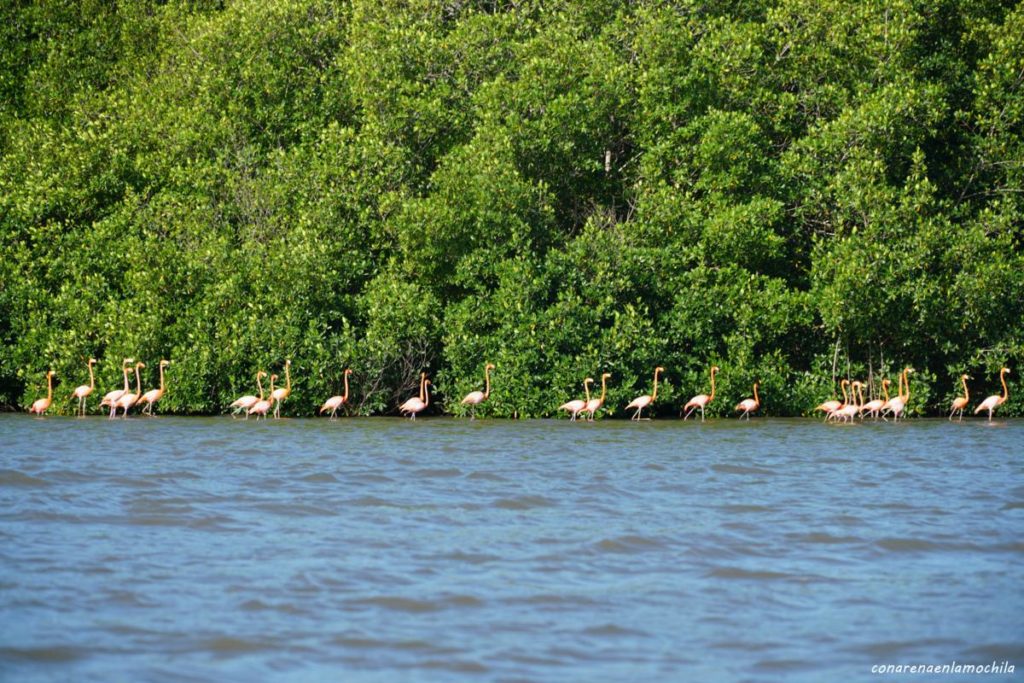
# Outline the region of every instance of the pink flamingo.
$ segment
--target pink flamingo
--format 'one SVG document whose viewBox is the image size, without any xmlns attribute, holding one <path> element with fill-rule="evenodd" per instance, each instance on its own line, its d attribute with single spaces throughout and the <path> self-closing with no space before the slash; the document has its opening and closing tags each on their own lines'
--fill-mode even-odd
<svg viewBox="0 0 1024 683">
<path fill-rule="evenodd" d="M 343 374 L 344 378 L 344 394 L 333 396 L 325 401 L 319 412 L 322 414 L 328 410 L 331 410 L 330 419 L 335 419 L 337 410 L 348 400 L 349 394 L 349 386 L 348 379 L 353 370 L 346 368 Z"/>
<path fill-rule="evenodd" d="M 843 379 L 840 384 L 841 390 L 843 394 L 843 401 L 841 402 L 835 399 L 826 401 L 815 407 L 815 411 L 821 410 L 826 413 L 825 420 L 827 420 L 830 413 L 840 408 L 847 403 L 848 399 L 846 389 L 849 384 L 848 379 Z"/>
<path fill-rule="evenodd" d="M 52 376 L 56 373 L 50 369 L 46 375 L 48 386 L 48 393 L 46 398 L 42 398 L 35 400 L 29 409 L 29 413 L 34 413 L 39 415 L 43 415 L 50 405 L 52 401 Z"/>
<path fill-rule="evenodd" d="M 414 420 L 417 414 L 426 409 L 429 405 L 429 393 L 428 386 L 432 383 L 426 377 L 426 373 L 421 373 L 420 393 L 418 398 L 416 397 L 410 398 L 399 407 L 400 413 L 407 414 Z"/>
<path fill-rule="evenodd" d="M 280 413 L 281 403 L 288 398 L 291 392 L 290 375 L 290 369 L 291 361 L 286 359 L 285 367 L 286 381 L 286 387 L 273 390 L 271 394 L 271 400 L 276 401 L 274 411 L 274 415 L 275 419 L 280 419 Z"/>
<path fill-rule="evenodd" d="M 887 379 L 883 379 L 882 384 L 883 399 L 875 399 L 864 404 L 860 407 L 861 418 L 865 413 L 877 419 L 881 410 L 890 399 L 888 391 L 888 387 L 891 382 Z"/>
<path fill-rule="evenodd" d="M 471 419 L 475 419 L 475 407 L 488 399 L 490 392 L 490 382 L 489 371 L 495 368 L 494 364 L 488 363 L 485 366 L 485 388 L 484 392 L 476 391 L 471 392 L 464 397 L 460 403 L 462 405 L 471 405 Z"/>
<path fill-rule="evenodd" d="M 606 382 L 607 378 L 611 377 L 611 373 L 603 373 L 601 377 L 602 389 L 600 397 L 591 399 L 587 403 L 585 408 L 582 412 L 589 412 L 588 421 L 593 421 L 596 411 L 600 409 L 604 403 L 606 395 Z"/>
<path fill-rule="evenodd" d="M 139 369 L 147 366 L 141 362 L 135 363 L 136 391 L 123 394 L 115 403 L 112 407 L 111 418 L 116 417 L 117 408 L 122 408 L 124 411 L 121 417 L 126 418 L 129 410 L 132 407 L 138 402 L 141 395 L 141 385 Z"/>
<path fill-rule="evenodd" d="M 93 367 L 97 362 L 95 358 L 90 358 L 87 364 L 90 378 L 90 385 L 81 385 L 76 388 L 70 398 L 77 398 L 79 402 L 79 408 L 78 413 L 81 417 L 85 415 L 85 404 L 88 396 L 93 392 L 95 385 Z"/>
<path fill-rule="evenodd" d="M 845 422 L 852 421 L 859 414 L 863 400 L 863 395 L 862 390 L 863 384 L 859 381 L 853 381 L 851 385 L 851 402 L 841 406 L 827 415 L 826 419 L 836 420 L 841 419 Z"/>
<path fill-rule="evenodd" d="M 142 411 L 150 416 L 153 416 L 152 410 L 155 403 L 162 398 L 165 392 L 164 368 L 171 363 L 169 360 L 161 360 L 159 366 L 160 385 L 158 389 L 151 390 L 142 395 L 138 402 L 146 404 Z"/>
<path fill-rule="evenodd" d="M 1003 395 L 992 395 L 988 397 L 981 403 L 977 406 L 974 412 L 975 416 L 983 410 L 988 410 L 988 420 L 991 421 L 993 412 L 996 408 L 1004 403 L 1008 398 L 1008 390 L 1004 375 L 1010 373 L 1009 368 L 1003 367 L 1000 371 L 1000 379 L 1003 389 Z"/>
<path fill-rule="evenodd" d="M 910 395 L 908 373 L 913 372 L 912 368 L 906 367 L 900 378 L 898 390 L 898 396 L 891 398 L 883 408 L 882 413 L 883 417 L 890 413 L 893 415 L 894 421 L 898 421 L 900 416 L 904 412 L 905 408 L 909 401 Z"/>
<path fill-rule="evenodd" d="M 643 395 L 636 398 L 626 406 L 626 410 L 636 407 L 636 411 L 631 420 L 639 421 L 642 409 L 653 404 L 656 399 L 658 384 L 658 376 L 660 372 L 664 372 L 664 367 L 655 367 L 653 385 L 653 391 L 651 395 Z"/>
<path fill-rule="evenodd" d="M 122 370 L 124 378 L 124 388 L 119 390 L 112 391 L 105 394 L 100 404 L 100 407 L 110 406 L 112 410 L 117 400 L 122 396 L 129 391 L 129 383 L 128 376 L 130 364 L 135 360 L 131 358 L 124 358 L 122 364 Z"/>
<path fill-rule="evenodd" d="M 737 418 L 741 420 L 744 416 L 749 421 L 750 417 L 750 413 L 755 412 L 759 409 L 760 403 L 758 393 L 759 382 L 755 381 L 753 385 L 753 389 L 754 399 L 745 399 L 735 406 L 735 411 L 742 411 L 742 414 Z"/>
<path fill-rule="evenodd" d="M 962 417 L 964 408 L 967 407 L 969 400 L 969 391 L 966 383 L 967 379 L 971 379 L 968 375 L 962 374 L 960 378 L 963 386 L 964 396 L 955 398 L 952 403 L 949 419 L 951 421 L 954 414 L 958 414 L 958 421 L 962 421 Z"/>
<path fill-rule="evenodd" d="M 588 377 L 583 382 L 586 398 L 582 400 L 578 399 L 569 401 L 559 406 L 559 410 L 565 410 L 571 413 L 570 421 L 576 421 L 578 414 L 586 408 L 590 400 L 589 386 L 594 380 Z"/>
<path fill-rule="evenodd" d="M 684 420 L 688 418 L 698 407 L 701 412 L 701 420 L 705 421 L 705 406 L 709 404 L 714 399 L 715 393 L 715 374 L 720 368 L 716 366 L 712 366 L 710 371 L 711 379 L 711 395 L 702 394 L 695 396 L 684 406 L 684 410 L 689 409 L 684 416 Z"/>
<path fill-rule="evenodd" d="M 256 377 L 257 384 L 259 393 L 259 397 L 251 395 L 245 395 L 232 402 L 229 407 L 234 409 L 232 415 L 233 419 L 239 412 L 246 412 L 246 420 L 248 417 L 248 410 L 259 401 L 263 399 L 263 391 L 260 379 L 268 374 L 263 371 L 258 371 Z"/>
<path fill-rule="evenodd" d="M 253 404 L 248 410 L 246 420 L 249 415 L 256 415 L 257 422 L 261 414 L 265 420 L 267 417 L 267 413 L 271 406 L 271 400 L 263 398 L 262 388 L 261 391 L 261 398 Z M 270 376 L 270 386 L 271 396 L 273 395 L 274 389 L 274 382 L 278 377 L 275 373 Z"/>
</svg>

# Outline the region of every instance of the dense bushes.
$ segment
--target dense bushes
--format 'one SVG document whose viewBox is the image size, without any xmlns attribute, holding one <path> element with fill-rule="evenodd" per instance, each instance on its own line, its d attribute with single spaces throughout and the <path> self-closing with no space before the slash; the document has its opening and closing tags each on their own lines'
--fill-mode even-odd
<svg viewBox="0 0 1024 683">
<path fill-rule="evenodd" d="M 386 413 L 415 389 L 420 369 L 431 372 L 442 409 L 459 414 L 458 397 L 481 386 L 484 362 L 495 362 L 493 399 L 477 412 L 495 416 L 550 416 L 588 377 L 611 371 L 608 405 L 620 416 L 627 400 L 649 390 L 654 365 L 667 367 L 656 409 L 674 415 L 687 397 L 707 390 L 709 364 L 722 366 L 713 414 L 725 414 L 758 378 L 768 414 L 800 414 L 833 392 L 838 377 L 891 377 L 906 364 L 916 368 L 912 409 L 939 413 L 956 392 L 959 373 L 973 374 L 975 394 L 993 393 L 999 366 L 1018 362 L 1024 351 L 1024 123 L 1024 9 L 1012 2 L 951 0 L 938 3 L 780 0 L 761 3 L 567 1 L 510 3 L 377 0 L 236 0 L 229 2 L 16 3 L 0 11 L 5 46 L 0 73 L 0 405 L 25 405 L 43 391 L 45 370 L 58 371 L 57 410 L 73 410 L 62 397 L 86 378 L 85 359 L 95 355 L 100 386 L 118 386 L 123 356 L 146 360 L 147 385 L 155 383 L 157 360 L 172 358 L 164 412 L 216 412 L 252 386 L 257 368 L 279 373 L 291 358 L 294 390 L 287 410 L 307 414 L 340 387 L 343 368 L 353 367 L 351 411 Z M 1005 412 L 1024 409 L 1018 392 Z"/>
</svg>

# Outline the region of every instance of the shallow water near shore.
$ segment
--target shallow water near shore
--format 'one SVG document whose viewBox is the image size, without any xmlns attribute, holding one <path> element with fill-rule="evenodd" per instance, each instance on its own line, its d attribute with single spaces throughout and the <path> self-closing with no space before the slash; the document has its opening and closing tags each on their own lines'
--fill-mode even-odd
<svg viewBox="0 0 1024 683">
<path fill-rule="evenodd" d="M 802 419 L 605 422 L 369 419 L 245 421 L 228 418 L 80 419 L 0 416 L 0 679 L 24 681 L 600 681 L 863 680 L 875 664 L 1015 664 L 1016 675 L 985 675 L 985 681 L 1016 679 L 1024 670 L 1024 420 L 829 425 Z M 941 680 L 978 680 L 967 674 Z"/>
</svg>

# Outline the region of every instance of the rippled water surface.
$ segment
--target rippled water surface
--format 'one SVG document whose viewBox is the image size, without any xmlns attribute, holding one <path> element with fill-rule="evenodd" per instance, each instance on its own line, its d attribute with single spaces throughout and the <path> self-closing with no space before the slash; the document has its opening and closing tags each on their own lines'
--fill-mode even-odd
<svg viewBox="0 0 1024 683">
<path fill-rule="evenodd" d="M 1024 421 L 832 425 L 809 420 L 600 422 L 353 419 L 249 422 L 227 418 L 83 419 L 1 415 L 0 425 L 0 679 L 23 681 L 582 681 L 873 680 L 872 664 L 1010 662 L 1024 676 Z"/>
</svg>

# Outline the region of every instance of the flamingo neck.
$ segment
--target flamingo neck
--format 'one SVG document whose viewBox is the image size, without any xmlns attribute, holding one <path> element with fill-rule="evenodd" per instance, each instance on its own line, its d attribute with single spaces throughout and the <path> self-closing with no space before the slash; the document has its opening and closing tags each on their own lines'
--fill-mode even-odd
<svg viewBox="0 0 1024 683">
<path fill-rule="evenodd" d="M 885 403 L 888 403 L 890 399 L 888 391 L 888 382 L 883 380 L 882 386 L 882 390 L 884 397 Z"/>
<path fill-rule="evenodd" d="M 606 395 L 606 377 L 602 376 L 602 390 L 600 400 L 603 403 L 605 399 Z"/>
<path fill-rule="evenodd" d="M 136 394 L 141 396 L 141 384 L 139 371 L 139 367 L 137 364 L 135 368 L 136 382 Z"/>
<path fill-rule="evenodd" d="M 258 386 L 259 396 L 259 400 L 263 401 L 264 393 L 261 382 L 261 376 L 258 372 L 256 380 Z"/>
<path fill-rule="evenodd" d="M 589 382 L 584 382 L 585 393 L 586 399 L 585 398 L 585 403 L 589 403 L 590 399 L 589 388 Z"/>
<path fill-rule="evenodd" d="M 421 373 L 421 378 L 419 396 L 419 401 L 424 401 L 425 385 L 426 377 L 425 373 Z"/>
<path fill-rule="evenodd" d="M 48 402 L 52 401 L 52 374 L 48 373 L 47 377 L 48 383 L 48 395 L 47 400 Z"/>
<path fill-rule="evenodd" d="M 286 363 L 285 367 L 286 377 L 286 391 L 290 394 L 290 364 Z"/>
<path fill-rule="evenodd" d="M 715 376 L 716 372 L 713 368 L 711 371 L 711 392 L 708 400 L 709 404 L 713 399 L 715 395 Z"/>
<path fill-rule="evenodd" d="M 847 394 L 846 387 L 848 383 L 845 379 L 841 383 L 841 390 L 843 394 L 843 405 L 847 404 L 849 400 Z"/>
<path fill-rule="evenodd" d="M 1008 388 L 1005 380 L 1006 368 L 1002 368 L 1000 374 L 1000 379 L 1002 384 L 1003 390 L 1003 394 L 1001 398 L 1000 403 L 1005 402 L 1008 398 Z"/>
<path fill-rule="evenodd" d="M 904 403 L 908 403 L 910 396 L 909 381 L 907 376 L 909 372 L 905 369 L 902 377 L 904 385 L 905 390 L 905 394 L 901 394 L 901 398 L 903 399 Z"/>
<path fill-rule="evenodd" d="M 962 376 L 961 380 L 963 387 L 964 393 L 964 397 L 963 397 L 965 402 L 969 400 L 969 395 L 968 388 L 966 382 L 966 378 Z"/>
<path fill-rule="evenodd" d="M 423 401 L 424 405 L 424 409 L 425 408 L 429 406 L 429 391 L 427 387 L 426 383 L 423 384 L 425 400 Z"/>
<path fill-rule="evenodd" d="M 274 386 L 274 380 L 273 375 L 270 379 L 270 392 L 272 395 L 275 389 Z M 261 399 L 262 401 L 262 397 L 261 395 Z"/>
<path fill-rule="evenodd" d="M 490 390 L 490 379 L 489 375 L 490 369 L 488 366 L 485 366 L 485 390 L 483 395 L 486 400 L 489 396 Z"/>
<path fill-rule="evenodd" d="M 755 405 L 759 405 L 758 388 L 759 384 L 755 382 L 753 386 L 754 399 Z"/>
<path fill-rule="evenodd" d="M 349 373 L 346 371 L 344 374 L 344 394 L 342 398 L 342 404 L 348 400 L 349 392 L 349 386 L 348 377 Z"/>
<path fill-rule="evenodd" d="M 129 389 L 129 380 L 128 378 L 129 370 L 127 366 L 123 368 L 124 382 L 124 388 L 123 393 L 128 393 Z"/>
<path fill-rule="evenodd" d="M 90 377 L 90 392 L 94 389 L 95 384 L 94 377 L 93 364 L 89 362 L 88 366 Z"/>
<path fill-rule="evenodd" d="M 165 366 L 162 362 L 159 369 L 160 375 L 160 385 L 159 390 L 162 395 L 165 389 L 164 372 Z"/>
<path fill-rule="evenodd" d="M 656 399 L 657 395 L 658 383 L 658 378 L 659 370 L 656 369 L 654 373 L 653 384 L 653 389 L 651 401 L 653 403 Z"/>
</svg>

